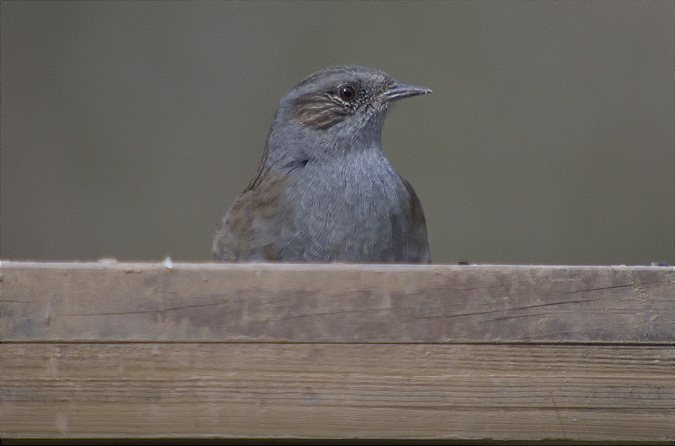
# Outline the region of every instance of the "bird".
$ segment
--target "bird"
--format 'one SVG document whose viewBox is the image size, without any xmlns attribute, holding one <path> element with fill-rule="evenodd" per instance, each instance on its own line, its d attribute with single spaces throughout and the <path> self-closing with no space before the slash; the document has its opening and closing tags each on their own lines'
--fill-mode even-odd
<svg viewBox="0 0 675 446">
<path fill-rule="evenodd" d="M 282 100 L 274 115 L 257 173 L 223 217 L 213 241 L 213 254 L 216 260 L 228 262 L 403 263 L 431 263 L 426 221 L 420 201 L 409 182 L 396 172 L 386 157 L 382 145 L 382 129 L 385 117 L 392 103 L 401 99 L 432 93 L 428 88 L 398 83 L 383 71 L 354 65 L 328 67 L 300 81 Z"/>
</svg>

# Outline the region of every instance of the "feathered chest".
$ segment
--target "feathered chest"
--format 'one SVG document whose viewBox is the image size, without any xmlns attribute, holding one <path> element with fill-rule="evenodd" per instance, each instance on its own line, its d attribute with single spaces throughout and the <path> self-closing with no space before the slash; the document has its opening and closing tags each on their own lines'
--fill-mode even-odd
<svg viewBox="0 0 675 446">
<path fill-rule="evenodd" d="M 384 157 L 352 157 L 340 161 L 337 165 L 308 163 L 302 170 L 293 176 L 295 180 L 293 186 L 288 189 L 287 198 L 291 200 L 299 219 L 296 223 L 302 226 L 311 225 L 313 221 L 321 221 L 323 227 L 341 224 L 349 227 L 351 231 L 358 231 L 359 226 L 374 227 L 382 223 L 387 223 L 391 214 L 400 214 L 407 198 L 407 191 L 401 179 Z"/>
</svg>

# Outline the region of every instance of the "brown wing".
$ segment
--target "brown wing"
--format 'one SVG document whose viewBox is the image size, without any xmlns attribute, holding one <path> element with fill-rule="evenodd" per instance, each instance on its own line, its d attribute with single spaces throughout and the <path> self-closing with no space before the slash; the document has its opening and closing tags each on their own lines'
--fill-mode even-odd
<svg viewBox="0 0 675 446">
<path fill-rule="evenodd" d="M 411 184 L 403 178 L 401 179 L 409 195 L 409 200 L 408 215 L 410 224 L 409 231 L 406 238 L 407 240 L 406 255 L 411 262 L 430 263 L 431 261 L 429 248 L 426 221 L 421 204 Z"/>
<path fill-rule="evenodd" d="M 292 224 L 291 211 L 288 207 L 280 208 L 280 201 L 283 193 L 286 188 L 287 176 L 276 175 L 266 168 L 260 167 L 256 176 L 241 195 L 234 203 L 221 222 L 213 243 L 213 251 L 215 259 L 223 261 L 268 261 L 281 260 L 278 245 L 280 238 L 281 224 Z"/>
</svg>

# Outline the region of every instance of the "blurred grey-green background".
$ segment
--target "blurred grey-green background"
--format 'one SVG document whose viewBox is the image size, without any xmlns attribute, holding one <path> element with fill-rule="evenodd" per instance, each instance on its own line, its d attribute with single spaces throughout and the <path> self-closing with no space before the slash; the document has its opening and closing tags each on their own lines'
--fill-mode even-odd
<svg viewBox="0 0 675 446">
<path fill-rule="evenodd" d="M 306 75 L 331 65 L 356 64 L 381 69 L 400 81 L 430 87 L 435 94 L 399 102 L 390 113 L 384 128 L 384 148 L 395 168 L 414 185 L 427 215 L 434 263 L 454 263 L 463 258 L 476 263 L 561 264 L 641 264 L 674 260 L 675 78 L 675 9 L 673 1 L 625 2 L 65 2 L 1 2 L 1 177 L 0 254 L 4 259 L 93 260 L 103 257 L 132 260 L 210 261 L 211 238 L 222 215 L 255 173 L 272 116 L 281 97 Z"/>
</svg>

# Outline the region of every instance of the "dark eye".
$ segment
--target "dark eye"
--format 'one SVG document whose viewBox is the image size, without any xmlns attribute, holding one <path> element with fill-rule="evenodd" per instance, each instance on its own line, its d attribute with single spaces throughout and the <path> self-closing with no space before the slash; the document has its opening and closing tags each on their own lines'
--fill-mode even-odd
<svg viewBox="0 0 675 446">
<path fill-rule="evenodd" d="M 346 102 L 350 102 L 354 99 L 356 95 L 356 91 L 355 90 L 352 86 L 348 85 L 343 85 L 338 88 L 338 94 L 340 98 L 341 99 Z"/>
</svg>

